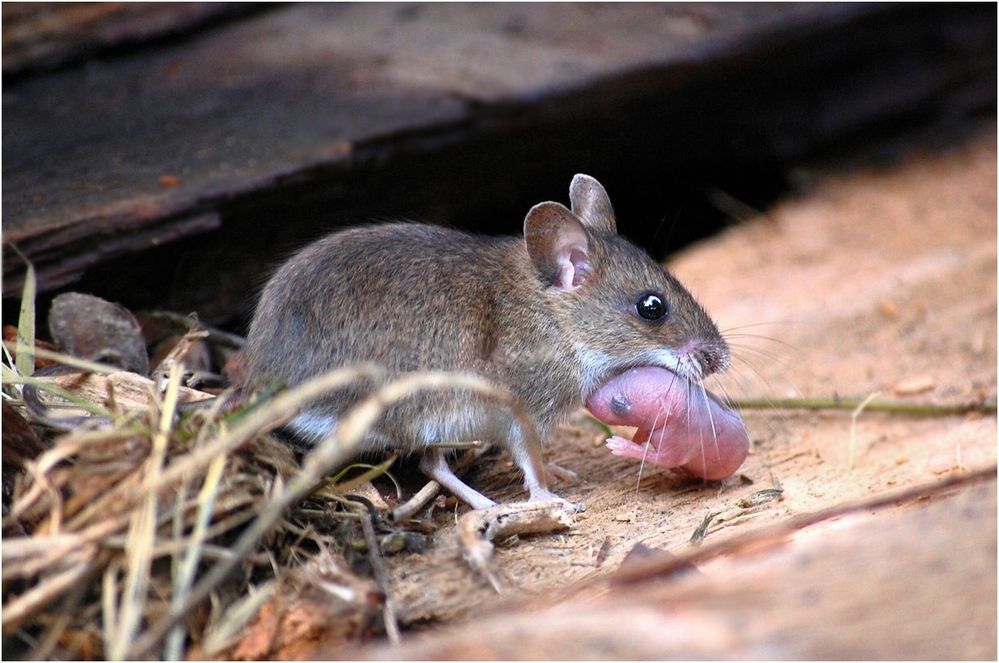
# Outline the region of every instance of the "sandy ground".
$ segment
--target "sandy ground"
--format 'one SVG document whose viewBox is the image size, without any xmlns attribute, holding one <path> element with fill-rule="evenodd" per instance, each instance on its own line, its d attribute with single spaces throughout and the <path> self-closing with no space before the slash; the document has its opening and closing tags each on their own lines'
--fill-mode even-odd
<svg viewBox="0 0 999 663">
<path fill-rule="evenodd" d="M 732 370 L 709 387 L 739 398 L 842 397 L 937 403 L 958 403 L 996 399 L 996 125 L 990 124 L 969 139 L 941 150 L 910 150 L 890 165 L 825 166 L 809 173 L 807 191 L 784 200 L 764 214 L 676 255 L 669 265 L 728 332 L 736 357 Z M 610 456 L 599 428 L 580 413 L 548 445 L 547 458 L 578 473 L 579 481 L 554 487 L 561 496 L 587 504 L 571 531 L 498 542 L 492 564 L 504 589 L 500 596 L 461 561 L 454 530 L 455 513 L 437 510 L 435 544 L 427 552 L 386 557 L 390 589 L 402 628 L 432 636 L 436 628 L 486 618 L 523 601 L 550 601 L 590 580 L 611 574 L 638 544 L 680 555 L 693 550 L 692 535 L 708 514 L 715 514 L 701 545 L 716 543 L 800 515 L 994 467 L 996 460 L 996 417 L 976 414 L 926 417 L 864 412 L 853 427 L 850 411 L 804 412 L 755 410 L 744 412 L 753 447 L 739 474 L 721 483 L 684 480 L 661 468 L 645 468 L 639 481 L 639 462 Z M 523 499 L 519 476 L 505 452 L 487 456 L 466 480 L 498 501 Z M 777 483 L 783 488 L 783 498 L 747 509 L 736 500 Z M 343 656 L 343 643 L 320 635 L 311 656 Z M 994 652 L 995 640 L 973 651 Z M 286 650 L 272 655 L 301 655 L 301 650 Z M 995 549 L 994 528 L 987 541 Z"/>
</svg>

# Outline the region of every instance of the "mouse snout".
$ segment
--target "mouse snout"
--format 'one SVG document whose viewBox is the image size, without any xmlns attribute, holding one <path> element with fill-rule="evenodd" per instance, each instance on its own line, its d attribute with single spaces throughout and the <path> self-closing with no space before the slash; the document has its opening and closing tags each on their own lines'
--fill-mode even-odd
<svg viewBox="0 0 999 663">
<path fill-rule="evenodd" d="M 697 364 L 701 371 L 701 376 L 705 377 L 714 373 L 722 373 L 730 367 L 730 354 L 727 346 L 723 341 L 715 342 L 699 340 L 694 340 L 685 344 L 681 351 Z"/>
<path fill-rule="evenodd" d="M 701 348 L 694 352 L 694 356 L 701 367 L 705 376 L 715 373 L 723 372 L 729 367 L 730 363 L 729 353 L 725 350 L 721 350 L 716 348 Z"/>
</svg>

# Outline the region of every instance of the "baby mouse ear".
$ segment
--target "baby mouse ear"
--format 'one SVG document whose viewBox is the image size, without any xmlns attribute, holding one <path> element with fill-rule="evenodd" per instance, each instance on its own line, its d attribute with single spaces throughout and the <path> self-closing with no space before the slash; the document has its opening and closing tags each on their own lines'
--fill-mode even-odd
<svg viewBox="0 0 999 663">
<path fill-rule="evenodd" d="M 572 210 L 581 220 L 585 226 L 610 233 L 616 233 L 616 218 L 610 200 L 603 186 L 593 177 L 583 174 L 576 174 L 571 182 L 569 194 Z"/>
<path fill-rule="evenodd" d="M 579 218 L 563 205 L 553 202 L 543 202 L 533 207 L 527 214 L 524 224 L 525 241 L 530 259 L 546 284 L 567 292 L 577 290 L 593 272 L 590 259 L 588 235 Z"/>
</svg>

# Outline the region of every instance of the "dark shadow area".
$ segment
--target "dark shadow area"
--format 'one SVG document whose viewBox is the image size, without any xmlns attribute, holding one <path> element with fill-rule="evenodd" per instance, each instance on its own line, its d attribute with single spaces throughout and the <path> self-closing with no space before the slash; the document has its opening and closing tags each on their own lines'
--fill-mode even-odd
<svg viewBox="0 0 999 663">
<path fill-rule="evenodd" d="M 545 199 L 567 203 L 568 185 L 575 172 L 596 176 L 608 190 L 617 212 L 620 231 L 659 259 L 748 216 L 807 184 L 799 175 L 803 166 L 825 159 L 860 154 L 888 161 L 915 136 L 941 146 L 958 140 L 977 116 L 995 113 L 995 59 L 974 57 L 990 41 L 995 52 L 995 30 L 962 17 L 944 37 L 933 31 L 922 8 L 869 18 L 851 29 L 851 46 L 791 38 L 777 51 L 762 49 L 714 63 L 689 63 L 656 73 L 671 84 L 658 84 L 648 71 L 634 71 L 633 80 L 606 81 L 544 101 L 484 107 L 472 121 L 387 138 L 363 146 L 344 164 L 316 167 L 224 201 L 218 206 L 221 228 L 103 262 L 66 289 L 96 294 L 135 310 L 155 308 L 197 313 L 205 321 L 243 333 L 258 292 L 274 268 L 296 248 L 338 227 L 384 219 L 407 219 L 442 224 L 488 234 L 519 234 L 526 210 Z M 16 321 L 17 301 L 4 300 L 5 320 Z M 40 327 L 52 295 L 39 296 Z M 908 103 L 898 103 L 897 86 L 907 86 Z M 925 72 L 949 68 L 938 76 Z"/>
</svg>

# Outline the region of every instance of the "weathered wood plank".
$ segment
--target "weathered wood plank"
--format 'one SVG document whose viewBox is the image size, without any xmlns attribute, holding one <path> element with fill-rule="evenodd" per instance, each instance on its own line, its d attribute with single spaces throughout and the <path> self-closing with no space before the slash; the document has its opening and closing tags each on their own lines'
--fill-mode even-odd
<svg viewBox="0 0 999 663">
<path fill-rule="evenodd" d="M 3 71 L 6 76 L 63 66 L 111 49 L 134 45 L 204 26 L 212 21 L 245 13 L 253 6 L 249 3 L 189 2 L 136 3 L 110 2 L 8 2 L 3 4 Z"/>
<path fill-rule="evenodd" d="M 576 590 L 576 596 L 550 606 L 551 598 L 540 598 L 520 609 L 494 610 L 482 605 L 484 616 L 455 628 L 408 639 L 402 646 L 370 650 L 317 646 L 302 657 L 429 660 L 594 659 L 610 660 L 713 659 L 994 659 L 996 655 L 996 485 L 994 468 L 947 490 L 933 485 L 910 491 L 905 499 L 827 513 L 825 518 L 798 529 L 794 520 L 729 541 L 714 550 L 713 560 L 695 553 L 673 561 L 643 564 L 644 574 L 627 584 L 599 583 Z M 678 565 L 688 559 L 711 569 L 700 572 L 692 564 Z"/>
<path fill-rule="evenodd" d="M 102 260 L 212 227 L 220 210 L 254 193 L 293 190 L 304 183 L 336 201 L 338 174 L 391 161 L 400 154 L 424 151 L 506 127 L 541 126 L 555 118 L 585 114 L 610 117 L 654 91 L 673 89 L 724 64 L 769 56 L 779 60 L 781 48 L 814 44 L 819 72 L 829 59 L 864 56 L 872 47 L 869 36 L 858 53 L 848 41 L 832 47 L 822 39 L 859 22 L 889 20 L 901 9 L 855 5 L 402 5 L 295 5 L 203 34 L 183 43 L 23 81 L 4 91 L 3 242 L 15 243 L 36 262 L 41 290 L 50 289 L 77 279 L 81 271 Z M 808 93 L 780 135 L 764 140 L 766 150 L 792 150 L 841 134 L 868 120 L 897 112 L 897 95 L 872 96 L 857 116 L 831 114 Z M 904 98 L 915 105 L 978 76 L 966 63 L 995 25 L 964 40 L 962 56 L 936 64 L 928 78 L 916 75 Z M 760 117 L 744 125 L 720 126 L 717 136 L 733 154 L 760 149 Z M 15 295 L 20 287 L 20 262 L 9 258 L 4 265 L 4 293 Z M 701 145 L 687 139 L 667 159 L 688 159 Z M 834 107 L 837 89 L 829 89 L 825 98 Z M 730 142 L 733 130 L 746 134 L 736 143 Z M 974 66 L 994 70 L 994 59 Z M 918 26 L 933 21 L 917 13 Z"/>
</svg>

